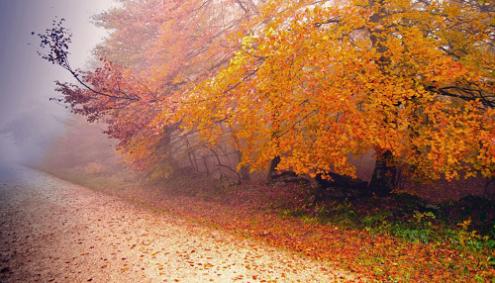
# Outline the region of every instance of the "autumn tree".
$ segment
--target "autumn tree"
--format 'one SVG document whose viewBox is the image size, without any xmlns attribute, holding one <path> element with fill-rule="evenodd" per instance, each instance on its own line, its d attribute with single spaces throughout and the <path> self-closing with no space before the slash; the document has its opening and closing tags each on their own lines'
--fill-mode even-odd
<svg viewBox="0 0 495 283">
<path fill-rule="evenodd" d="M 291 170 L 299 174 L 325 175 L 330 171 L 353 176 L 356 170 L 348 157 L 373 151 L 378 158 L 371 186 L 378 194 L 386 194 L 393 188 L 395 175 L 399 168 L 424 179 L 455 178 L 478 175 L 490 177 L 494 174 L 495 148 L 494 137 L 494 3 L 489 1 L 396 1 L 269 1 L 262 10 L 258 19 L 251 21 L 251 32 L 242 38 L 242 46 L 227 68 L 196 86 L 179 104 L 182 127 L 198 129 L 213 145 L 227 126 L 241 142 L 243 161 L 254 169 L 263 168 L 276 157 L 280 158 L 279 169 Z M 192 109 L 185 105 L 198 105 Z"/>
<path fill-rule="evenodd" d="M 399 171 L 421 179 L 451 179 L 474 176 L 493 177 L 495 168 L 494 23 L 494 1 L 422 1 L 400 0 L 299 1 L 197 0 L 179 1 L 144 0 L 122 2 L 123 6 L 98 16 L 97 23 L 113 31 L 96 52 L 102 61 L 98 68 L 84 72 L 73 69 L 68 62 L 68 35 L 60 24 L 41 35 L 42 43 L 49 51 L 44 58 L 67 69 L 79 84 L 58 83 L 63 101 L 70 104 L 74 112 L 87 116 L 89 120 L 102 119 L 108 123 L 108 134 L 120 141 L 120 148 L 137 167 L 165 168 L 173 162 L 174 143 L 190 148 L 190 137 L 199 142 L 194 147 L 210 153 L 222 164 L 217 151 L 223 146 L 236 149 L 240 161 L 237 169 L 264 170 L 270 162 L 280 170 L 289 170 L 299 174 L 329 177 L 330 172 L 352 176 L 357 172 L 350 158 L 373 152 L 377 160 L 370 188 L 382 196 L 393 189 Z"/>
<path fill-rule="evenodd" d="M 229 1 L 178 1 L 145 0 L 141 1 L 121 1 L 121 6 L 95 17 L 97 24 L 110 30 L 110 35 L 95 51 L 101 63 L 94 70 L 84 71 L 74 69 L 68 61 L 70 35 L 61 22 L 55 22 L 53 27 L 39 35 L 46 53 L 42 53 L 43 58 L 64 68 L 72 74 L 76 80 L 77 84 L 57 82 L 58 90 L 63 96 L 55 99 L 70 105 L 74 113 L 86 116 L 89 121 L 102 120 L 108 124 L 107 134 L 118 140 L 121 152 L 138 168 L 150 170 L 159 175 L 175 167 L 171 143 L 177 142 L 177 126 L 181 121 L 172 116 L 176 109 L 179 97 L 197 81 L 204 79 L 228 62 L 236 46 L 235 42 L 227 41 L 228 36 L 242 29 L 241 22 L 257 13 L 255 4 L 249 0 Z M 179 139 L 183 145 L 187 139 Z"/>
</svg>

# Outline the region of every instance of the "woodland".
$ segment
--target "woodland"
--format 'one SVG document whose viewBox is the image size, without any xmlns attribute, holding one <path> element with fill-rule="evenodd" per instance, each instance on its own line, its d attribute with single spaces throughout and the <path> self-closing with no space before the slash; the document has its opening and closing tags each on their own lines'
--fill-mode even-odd
<svg viewBox="0 0 495 283">
<path fill-rule="evenodd" d="M 64 26 L 64 19 L 54 20 L 52 27 L 36 35 L 40 40 L 40 57 L 70 72 L 73 82 L 56 82 L 57 95 L 52 100 L 62 103 L 89 122 L 105 126 L 105 136 L 114 140 L 119 155 L 137 178 L 132 181 L 103 163 L 84 161 L 85 172 L 67 173 L 66 177 L 97 187 L 121 186 L 126 194 L 144 198 L 143 189 L 172 195 L 167 203 L 175 213 L 277 246 L 292 249 L 318 259 L 338 262 L 342 266 L 381 282 L 487 282 L 495 279 L 495 146 L 495 3 L 491 0 L 184 0 L 120 0 L 120 6 L 94 17 L 95 24 L 108 30 L 108 36 L 95 49 L 90 68 L 80 69 L 70 63 L 71 32 Z"/>
</svg>

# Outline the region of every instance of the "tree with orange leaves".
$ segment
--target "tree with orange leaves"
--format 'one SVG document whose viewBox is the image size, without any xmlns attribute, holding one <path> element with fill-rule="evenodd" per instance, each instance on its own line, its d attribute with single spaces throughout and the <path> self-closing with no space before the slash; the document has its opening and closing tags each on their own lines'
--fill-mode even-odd
<svg viewBox="0 0 495 283">
<path fill-rule="evenodd" d="M 349 158 L 371 152 L 376 155 L 377 163 L 370 186 L 377 194 L 385 194 L 393 189 L 399 170 L 423 179 L 451 179 L 474 176 L 494 177 L 495 169 L 494 18 L 495 2 L 480 0 L 403 0 L 295 1 L 275 0 L 265 1 L 172 1 L 144 0 L 140 1 L 124 1 L 124 7 L 100 16 L 100 24 L 114 30 L 110 37 L 98 50 L 99 55 L 113 62 L 80 76 L 57 57 L 64 52 L 46 58 L 64 67 L 79 78 L 82 88 L 63 84 L 59 86 L 65 98 L 77 113 L 108 120 L 111 135 L 117 137 L 132 160 L 144 166 L 170 160 L 170 145 L 174 136 L 183 137 L 197 132 L 210 150 L 225 144 L 238 150 L 240 158 L 238 168 L 264 169 L 274 159 L 279 170 L 289 170 L 299 174 L 328 176 L 329 171 L 354 177 L 357 170 Z M 52 51 L 58 47 L 50 37 L 42 38 Z"/>
<path fill-rule="evenodd" d="M 196 104 L 195 108 L 181 107 L 182 127 L 198 129 L 213 145 L 220 136 L 226 124 L 241 142 L 242 162 L 255 169 L 262 168 L 276 157 L 280 158 L 279 169 L 291 170 L 299 174 L 326 175 L 329 171 L 355 176 L 355 169 L 349 157 L 373 151 L 377 157 L 377 164 L 370 186 L 379 194 L 387 194 L 392 188 L 399 168 L 420 177 L 430 179 L 467 177 L 477 175 L 492 177 L 495 172 L 495 106 L 494 3 L 487 1 L 397 1 L 268 1 L 257 20 L 252 21 L 252 32 L 242 38 L 242 47 L 226 68 L 197 86 L 185 97 L 181 106 Z"/>
</svg>

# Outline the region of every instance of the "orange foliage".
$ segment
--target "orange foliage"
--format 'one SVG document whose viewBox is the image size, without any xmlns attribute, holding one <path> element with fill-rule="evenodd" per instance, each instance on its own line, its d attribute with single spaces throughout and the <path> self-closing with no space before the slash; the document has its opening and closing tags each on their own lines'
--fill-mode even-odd
<svg viewBox="0 0 495 283">
<path fill-rule="evenodd" d="M 356 170 L 349 157 L 374 152 L 378 155 L 389 151 L 397 164 L 420 177 L 432 179 L 479 175 L 493 177 L 495 170 L 495 98 L 494 1 L 413 1 L 407 0 L 379 1 L 350 0 L 346 1 L 276 0 L 263 1 L 235 0 L 143 0 L 123 2 L 123 6 L 97 17 L 99 24 L 112 30 L 110 36 L 97 50 L 98 55 L 112 62 L 84 76 L 85 89 L 63 84 L 59 88 L 75 111 L 92 119 L 105 119 L 109 125 L 109 134 L 119 140 L 121 149 L 137 167 L 161 166 L 172 159 L 169 146 L 173 139 L 197 132 L 210 148 L 225 143 L 239 151 L 241 158 L 238 168 L 249 166 L 252 170 L 263 169 L 276 156 L 282 158 L 278 168 L 311 175 L 332 171 L 353 176 Z M 63 60 L 55 59 L 56 63 L 68 68 Z"/>
<path fill-rule="evenodd" d="M 479 174 L 490 178 L 494 173 L 494 95 L 493 4 L 486 1 L 398 1 L 351 1 L 314 3 L 314 1 L 269 1 L 257 19 L 251 21 L 251 34 L 241 36 L 242 45 L 228 65 L 216 75 L 195 86 L 182 100 L 177 115 L 183 129 L 196 129 L 213 145 L 223 133 L 222 129 L 226 124 L 239 141 L 244 163 L 255 169 L 262 168 L 277 155 L 281 157 L 279 168 L 312 175 L 331 171 L 354 176 L 355 169 L 348 157 L 374 151 L 378 154 L 390 150 L 397 162 L 422 177 L 454 179 L 463 173 L 467 176 Z"/>
</svg>

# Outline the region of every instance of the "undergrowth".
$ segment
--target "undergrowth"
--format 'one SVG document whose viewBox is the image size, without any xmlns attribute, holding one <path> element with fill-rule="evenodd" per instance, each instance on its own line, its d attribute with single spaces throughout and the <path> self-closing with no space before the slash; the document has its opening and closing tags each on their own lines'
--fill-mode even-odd
<svg viewBox="0 0 495 283">
<path fill-rule="evenodd" d="M 481 270 L 472 279 L 478 282 L 495 281 L 492 276 L 495 265 L 495 225 L 491 225 L 491 229 L 484 229 L 483 234 L 472 228 L 472 221 L 469 217 L 455 224 L 438 208 L 429 210 L 416 210 L 414 205 L 397 207 L 391 207 L 387 205 L 377 206 L 371 209 L 367 206 L 361 207 L 362 203 L 343 200 L 328 200 L 323 203 L 319 203 L 309 206 L 286 208 L 280 210 L 279 215 L 284 218 L 291 217 L 298 218 L 304 223 L 336 226 L 342 229 L 367 231 L 371 237 L 382 236 L 389 236 L 399 240 L 398 245 L 405 243 L 425 244 L 442 249 L 448 248 L 457 251 L 461 258 L 465 260 L 465 266 L 461 267 L 457 264 L 452 263 L 449 258 L 442 259 L 450 269 L 468 274 L 472 269 Z M 361 260 L 361 264 L 373 266 L 374 273 L 378 276 L 383 276 L 386 272 L 383 268 L 383 258 L 377 257 L 371 258 L 365 257 Z M 388 278 L 387 282 L 410 282 L 408 273 L 405 269 L 401 277 L 393 278 Z"/>
</svg>

